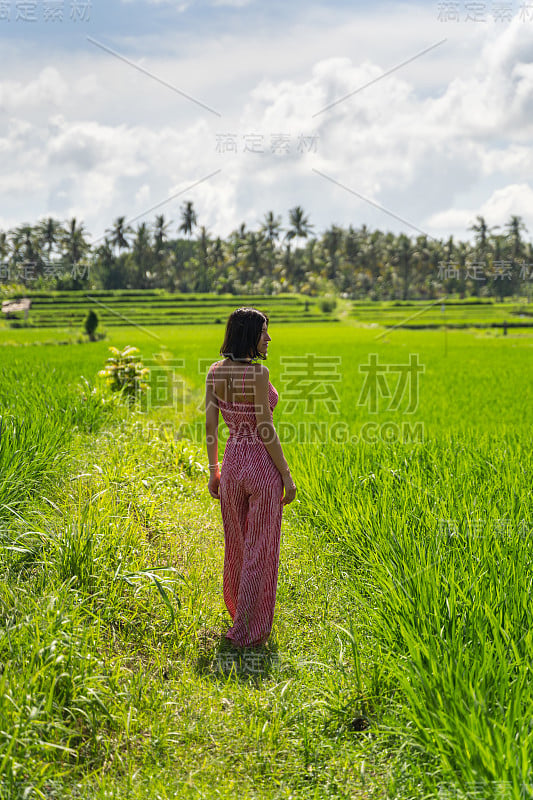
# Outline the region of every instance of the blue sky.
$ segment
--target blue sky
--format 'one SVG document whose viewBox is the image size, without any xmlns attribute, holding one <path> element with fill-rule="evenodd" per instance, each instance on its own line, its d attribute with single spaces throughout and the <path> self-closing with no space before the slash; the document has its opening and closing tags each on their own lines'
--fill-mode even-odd
<svg viewBox="0 0 533 800">
<path fill-rule="evenodd" d="M 281 215 L 285 224 L 290 207 L 302 205 L 318 233 L 333 224 L 361 226 L 416 235 L 420 230 L 436 238 L 472 238 L 468 226 L 482 213 L 490 225 L 504 225 L 512 213 L 521 215 L 533 236 L 533 158 L 530 146 L 533 129 L 533 11 L 523 10 L 523 2 L 485 3 L 484 19 L 468 20 L 468 3 L 291 3 L 236 0 L 189 2 L 116 2 L 85 4 L 77 0 L 77 20 L 71 19 L 72 1 L 37 0 L 33 5 L 12 0 L 0 6 L 11 11 L 11 20 L 0 19 L 0 41 L 4 68 L 0 77 L 0 229 L 49 217 L 82 219 L 93 241 L 120 215 L 150 223 L 161 212 L 177 227 L 183 201 L 193 200 L 200 221 L 212 234 L 225 236 L 242 223 L 256 228 L 270 209 Z M 63 10 L 63 20 L 43 22 L 52 7 Z M 27 9 L 38 21 L 16 20 Z"/>
</svg>

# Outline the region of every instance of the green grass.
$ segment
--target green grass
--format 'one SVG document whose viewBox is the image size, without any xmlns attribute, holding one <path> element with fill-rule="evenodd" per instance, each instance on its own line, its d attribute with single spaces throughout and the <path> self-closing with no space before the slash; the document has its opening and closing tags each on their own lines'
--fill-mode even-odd
<svg viewBox="0 0 533 800">
<path fill-rule="evenodd" d="M 218 356 L 224 328 L 218 325 L 157 329 L 114 328 L 108 341 L 82 345 L 2 347 L 0 470 L 1 615 L 0 662 L 0 798 L 234 798 L 455 798 L 532 796 L 532 706 L 530 608 L 532 568 L 531 337 L 460 332 L 379 331 L 346 324 L 273 324 L 268 367 L 281 399 L 273 415 L 299 491 L 284 515 L 274 635 L 250 674 L 251 661 L 243 661 L 230 675 L 220 637 L 229 623 L 221 595 L 223 536 L 219 505 L 208 495 L 202 407 L 205 370 Z M 110 400 L 93 386 L 110 346 L 137 345 L 147 363 L 162 352 L 176 360 L 175 384 L 183 387 L 183 405 L 155 404 L 147 415 Z M 412 353 L 423 366 L 415 412 L 387 409 L 388 397 L 379 394 L 376 412 L 361 397 L 370 353 L 386 366 L 404 366 Z M 318 401 L 310 416 L 305 391 L 290 409 L 293 375 L 283 357 L 308 355 L 326 357 L 327 375 L 337 374 L 333 409 Z M 421 441 L 384 440 L 386 430 L 398 432 L 406 419 L 420 424 Z M 325 441 L 313 441 L 311 418 L 325 426 Z M 181 429 L 194 439 L 177 438 Z"/>
</svg>

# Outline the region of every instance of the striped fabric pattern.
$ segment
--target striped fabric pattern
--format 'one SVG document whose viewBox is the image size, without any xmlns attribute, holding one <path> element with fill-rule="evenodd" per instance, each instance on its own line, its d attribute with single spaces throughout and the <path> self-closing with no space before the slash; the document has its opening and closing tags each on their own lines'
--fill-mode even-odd
<svg viewBox="0 0 533 800">
<path fill-rule="evenodd" d="M 225 604 L 234 623 L 225 636 L 240 647 L 260 645 L 267 641 L 272 628 L 277 590 L 282 513 L 283 480 L 258 433 L 253 402 L 230 403 L 217 397 L 221 414 L 229 429 L 229 434 L 221 467 L 220 486 L 220 498 L 225 544 L 223 579 L 223 593 Z M 269 383 L 270 418 L 279 398 L 277 390 Z"/>
</svg>

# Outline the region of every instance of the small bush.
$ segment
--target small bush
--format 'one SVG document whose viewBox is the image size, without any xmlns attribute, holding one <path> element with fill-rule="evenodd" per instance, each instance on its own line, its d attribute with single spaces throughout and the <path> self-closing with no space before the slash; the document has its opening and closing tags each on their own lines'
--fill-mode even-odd
<svg viewBox="0 0 533 800">
<path fill-rule="evenodd" d="M 98 317 L 95 311 L 92 308 L 88 313 L 84 325 L 86 333 L 89 337 L 90 341 L 96 341 L 95 332 L 98 325 Z"/>
<path fill-rule="evenodd" d="M 113 355 L 107 359 L 105 368 L 99 371 L 98 375 L 105 379 L 107 386 L 113 391 L 118 391 L 127 396 L 129 403 L 132 404 L 140 392 L 147 389 L 149 385 L 143 380 L 149 373 L 149 369 L 144 367 L 140 357 L 138 347 L 128 346 L 121 351 L 114 347 L 109 348 Z"/>
<path fill-rule="evenodd" d="M 320 310 L 325 313 L 330 313 L 336 308 L 337 302 L 335 298 L 323 298 L 319 304 Z"/>
</svg>

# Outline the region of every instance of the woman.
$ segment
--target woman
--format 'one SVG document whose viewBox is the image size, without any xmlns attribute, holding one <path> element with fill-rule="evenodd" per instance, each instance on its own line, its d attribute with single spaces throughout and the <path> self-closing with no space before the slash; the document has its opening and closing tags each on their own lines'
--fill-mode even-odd
<svg viewBox="0 0 533 800">
<path fill-rule="evenodd" d="M 220 500 L 225 542 L 223 582 L 223 596 L 233 623 L 225 637 L 238 647 L 261 645 L 268 639 L 272 627 L 277 587 L 281 523 L 283 506 L 294 500 L 296 489 L 273 423 L 273 410 L 278 400 L 278 393 L 269 380 L 269 369 L 256 359 L 266 360 L 270 338 L 268 331 L 268 317 L 255 308 L 237 308 L 229 317 L 220 353 L 227 357 L 210 367 L 206 381 L 206 435 L 210 474 L 208 488 L 212 497 Z M 218 432 L 219 410 L 229 429 L 221 470 L 218 461 Z"/>
</svg>

